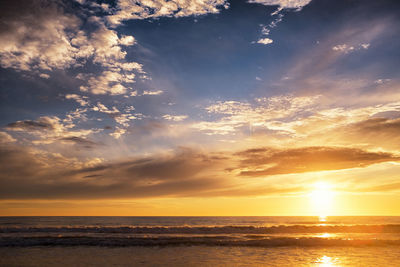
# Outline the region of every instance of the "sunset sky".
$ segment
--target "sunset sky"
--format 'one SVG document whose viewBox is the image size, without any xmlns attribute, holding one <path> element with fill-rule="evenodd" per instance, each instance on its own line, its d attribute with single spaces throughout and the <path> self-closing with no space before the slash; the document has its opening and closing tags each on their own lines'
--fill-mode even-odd
<svg viewBox="0 0 400 267">
<path fill-rule="evenodd" d="M 324 215 L 400 215 L 400 0 L 170 0 L 61 1 L 39 0 L 0 1 L 0 215 L 321 215 L 316 204 L 319 200 L 311 196 L 328 190 L 332 197 Z M 330 188 L 314 189 L 320 184 Z"/>
</svg>

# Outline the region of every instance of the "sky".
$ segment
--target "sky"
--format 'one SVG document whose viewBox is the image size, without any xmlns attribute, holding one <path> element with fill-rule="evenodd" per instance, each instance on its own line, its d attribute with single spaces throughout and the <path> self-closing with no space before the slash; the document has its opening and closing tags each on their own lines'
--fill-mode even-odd
<svg viewBox="0 0 400 267">
<path fill-rule="evenodd" d="M 327 185 L 334 198 L 326 209 L 327 215 L 400 215 L 400 23 L 400 2 L 396 0 L 169 0 L 117 0 L 111 1 L 63 0 L 3 0 L 0 5 L 0 215 L 319 215 L 310 195 L 317 183 Z"/>
</svg>

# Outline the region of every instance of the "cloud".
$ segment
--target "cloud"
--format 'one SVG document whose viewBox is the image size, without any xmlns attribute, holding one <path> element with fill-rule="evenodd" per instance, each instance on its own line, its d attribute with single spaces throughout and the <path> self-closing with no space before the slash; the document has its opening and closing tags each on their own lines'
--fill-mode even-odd
<svg viewBox="0 0 400 267">
<path fill-rule="evenodd" d="M 222 159 L 187 150 L 181 150 L 171 154 L 140 158 L 90 167 L 78 166 L 64 166 L 64 168 L 55 168 L 51 165 L 46 165 L 43 161 L 52 161 L 47 157 L 37 157 L 32 151 L 21 149 L 6 149 L 0 147 L 0 195 L 2 199 L 88 199 L 111 198 L 140 198 L 156 196 L 187 196 L 213 191 L 216 187 L 221 190 L 223 182 L 219 179 L 203 177 L 207 172 Z M 3 164 L 10 159 L 11 164 Z"/>
<path fill-rule="evenodd" d="M 64 121 L 68 124 L 64 124 L 58 117 L 54 116 L 46 116 L 38 118 L 37 120 L 32 120 L 18 121 L 10 123 L 6 126 L 6 130 L 20 132 L 30 138 L 32 137 L 37 138 L 30 141 L 34 144 L 50 144 L 64 138 L 75 138 L 84 137 L 97 131 L 94 129 L 89 129 L 71 130 L 74 126 L 71 121 L 68 120 Z"/>
<path fill-rule="evenodd" d="M 129 121 L 139 119 L 140 114 L 134 115 L 130 113 L 136 109 L 132 106 L 129 106 L 123 111 L 127 113 L 124 113 L 120 112 L 114 105 L 111 110 L 108 108 L 103 104 L 99 102 L 98 101 L 97 105 L 92 107 L 92 110 L 107 114 L 112 118 L 119 124 L 125 127 L 129 127 Z M 124 129 L 118 128 L 114 133 L 109 135 L 116 137 L 117 138 L 118 138 L 124 133 L 127 131 Z"/>
<path fill-rule="evenodd" d="M 123 35 L 119 40 L 119 43 L 122 45 L 126 46 L 130 46 L 134 44 L 136 43 L 134 42 L 136 42 L 134 37 L 132 36 L 127 36 Z"/>
<path fill-rule="evenodd" d="M 97 105 L 92 107 L 92 110 L 104 113 L 113 115 L 117 115 L 121 113 L 120 112 L 115 106 L 111 109 L 108 108 L 103 104 L 99 102 L 98 101 Z"/>
<path fill-rule="evenodd" d="M 116 128 L 114 132 L 109 134 L 111 136 L 115 138 L 116 139 L 118 139 L 127 132 L 127 130 L 119 127 L 116 127 Z"/>
<path fill-rule="evenodd" d="M 256 98 L 254 102 L 255 103 L 234 101 L 219 101 L 205 108 L 206 111 L 210 114 L 220 115 L 220 118 L 212 121 L 203 121 L 194 123 L 190 125 L 191 128 L 203 131 L 211 135 L 216 134 L 225 135 L 238 133 L 244 129 L 262 127 L 266 128 L 270 127 L 272 130 L 273 126 L 269 121 L 273 121 L 290 117 L 295 115 L 299 116 L 313 111 L 320 96 L 319 95 L 313 96 L 296 97 L 292 95 L 281 95 L 279 96 L 264 98 Z"/>
<path fill-rule="evenodd" d="M 120 72 L 114 71 L 104 71 L 101 75 L 95 76 L 90 77 L 86 85 L 81 86 L 80 89 L 83 92 L 89 92 L 95 94 L 107 94 L 116 95 L 123 94 L 127 92 L 128 88 L 121 83 L 133 83 L 135 75 L 133 74 L 125 74 Z"/>
<path fill-rule="evenodd" d="M 76 94 L 68 94 L 64 96 L 66 97 L 64 98 L 69 99 L 73 99 L 82 106 L 86 106 L 90 103 L 86 100 L 83 100 L 88 97 L 83 97 Z"/>
<path fill-rule="evenodd" d="M 39 75 L 41 78 L 48 79 L 50 78 L 50 75 L 48 74 L 42 73 Z"/>
<path fill-rule="evenodd" d="M 5 132 L 0 132 L 0 144 L 4 144 L 16 142 L 17 140 L 7 133 Z"/>
<path fill-rule="evenodd" d="M 278 6 L 278 9 L 271 14 L 271 16 L 276 16 L 270 24 L 266 25 L 261 25 L 261 38 L 255 43 L 267 45 L 273 43 L 273 40 L 267 37 L 270 33 L 271 29 L 275 28 L 283 19 L 284 15 L 280 12 L 285 9 L 296 9 L 296 11 L 300 11 L 303 7 L 309 4 L 312 0 L 249 0 L 248 3 L 257 4 L 261 4 L 267 6 Z"/>
<path fill-rule="evenodd" d="M 176 122 L 185 120 L 185 119 L 189 117 L 186 115 L 173 115 L 165 114 L 167 115 L 163 115 L 162 118 L 164 118 L 166 120 L 172 121 L 176 121 Z"/>
<path fill-rule="evenodd" d="M 70 143 L 77 144 L 75 145 L 81 146 L 85 148 L 92 148 L 98 146 L 99 144 L 95 142 L 85 138 L 74 136 L 69 136 L 71 137 L 66 137 L 60 138 L 60 141 Z"/>
<path fill-rule="evenodd" d="M 400 149 L 400 112 L 397 110 L 396 118 L 372 117 L 352 123 L 347 124 L 337 128 L 330 135 L 334 136 L 342 141 L 342 143 L 355 144 L 361 144 L 373 148 L 381 148 L 390 151 L 394 151 Z"/>
<path fill-rule="evenodd" d="M 44 116 L 46 117 L 42 117 L 35 121 L 32 120 L 18 121 L 11 123 L 8 124 L 7 127 L 8 130 L 17 131 L 29 131 L 27 132 L 36 131 L 48 130 L 52 131 L 54 130 L 56 131 L 62 126 L 58 123 L 59 119 L 56 117 L 50 117 Z"/>
<path fill-rule="evenodd" d="M 182 17 L 204 15 L 210 13 L 218 13 L 221 6 L 228 8 L 228 2 L 224 0 L 211 0 L 189 1 L 183 0 L 169 1 L 163 0 L 159 1 L 151 0 L 147 1 L 139 0 L 119 0 L 115 9 L 113 10 L 112 15 L 108 16 L 108 20 L 112 25 L 116 26 L 127 20 L 138 19 L 145 19 L 163 17 L 173 17 L 177 18 Z"/>
<path fill-rule="evenodd" d="M 335 170 L 365 167 L 376 163 L 388 161 L 399 161 L 399 158 L 389 153 L 377 152 L 370 152 L 358 149 L 339 147 L 305 147 L 297 149 L 256 148 L 235 152 L 203 152 L 198 150 L 183 148 L 170 152 L 132 158 L 121 159 L 117 161 L 105 161 L 95 158 L 86 162 L 56 154 L 14 146 L 0 146 L 0 198 L 5 199 L 117 199 L 159 197 L 240 196 L 300 193 L 304 191 L 301 181 L 296 182 L 288 177 L 286 181 L 281 174 L 298 174 L 310 171 Z M 248 177 L 264 177 L 269 175 L 269 179 L 248 179 Z M 279 183 L 270 181 L 275 174 L 279 179 Z M 80 143 L 81 139 L 69 138 Z"/>
<path fill-rule="evenodd" d="M 332 49 L 332 50 L 344 53 L 346 54 L 349 53 L 363 49 L 368 49 L 370 45 L 371 44 L 368 43 L 364 44 L 360 44 L 356 46 L 349 45 L 345 44 L 341 44 L 333 46 Z"/>
<path fill-rule="evenodd" d="M 273 40 L 268 38 L 262 38 L 258 40 L 257 43 L 266 45 L 269 44 L 273 43 Z"/>
<path fill-rule="evenodd" d="M 154 91 L 144 90 L 142 95 L 159 95 L 163 93 L 163 92 L 162 90 L 158 90 Z"/>
<path fill-rule="evenodd" d="M 30 70 L 36 68 L 49 70 L 69 67 L 77 63 L 79 49 L 72 44 L 70 40 L 73 39 L 68 33 L 77 32 L 81 22 L 77 17 L 71 14 L 66 14 L 61 11 L 54 2 L 46 1 L 2 1 L 1 8 L 2 18 L 0 30 L 0 63 L 2 67 L 23 70 Z M 37 8 L 41 6 L 44 8 Z"/>
<path fill-rule="evenodd" d="M 80 67 L 89 62 L 93 63 L 101 67 L 103 71 L 101 75 L 96 75 L 92 72 L 80 74 L 85 77 L 85 84 L 81 86 L 81 90 L 95 94 L 123 94 L 127 92 L 127 83 L 133 83 L 135 78 L 134 72 L 143 73 L 141 64 L 133 61 L 125 61 L 126 53 L 122 47 L 134 45 L 135 41 L 134 36 L 118 36 L 117 32 L 107 27 L 100 17 L 88 16 L 94 7 L 90 5 L 73 6 L 74 12 L 70 13 L 72 3 L 64 3 L 47 0 L 34 0 L 30 1 L 2 1 L 1 11 L 2 19 L 0 26 L 0 67 L 26 71 L 34 71 L 41 70 L 50 71 Z M 40 77 L 48 79 L 51 75 L 41 72 Z"/>
<path fill-rule="evenodd" d="M 392 154 L 383 152 L 370 152 L 359 149 L 342 147 L 306 147 L 302 148 L 279 150 L 267 148 L 251 149 L 236 153 L 241 157 L 242 169 L 239 174 L 243 176 L 260 177 L 272 175 L 298 173 L 355 168 L 362 168 L 373 164 L 390 161 L 400 161 L 400 157 L 397 157 Z"/>
<path fill-rule="evenodd" d="M 250 0 L 247 2 L 251 3 L 262 4 L 262 5 L 271 6 L 277 6 L 281 9 L 300 9 L 307 5 L 312 1 L 310 0 Z"/>
</svg>

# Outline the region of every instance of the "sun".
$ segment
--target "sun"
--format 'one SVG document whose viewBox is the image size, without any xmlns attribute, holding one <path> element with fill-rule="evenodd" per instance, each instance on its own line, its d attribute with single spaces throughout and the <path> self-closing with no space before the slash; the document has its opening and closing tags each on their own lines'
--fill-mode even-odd
<svg viewBox="0 0 400 267">
<path fill-rule="evenodd" d="M 313 212 L 314 215 L 319 216 L 322 220 L 328 216 L 329 215 L 331 215 L 334 199 L 334 190 L 333 192 L 332 187 L 329 183 L 325 182 L 318 182 L 314 184 L 314 188 L 309 194 L 311 205 Z"/>
</svg>

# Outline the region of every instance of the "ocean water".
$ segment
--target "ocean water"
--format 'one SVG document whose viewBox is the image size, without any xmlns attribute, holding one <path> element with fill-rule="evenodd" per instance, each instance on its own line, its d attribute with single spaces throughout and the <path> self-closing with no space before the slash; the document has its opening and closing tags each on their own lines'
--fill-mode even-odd
<svg viewBox="0 0 400 267">
<path fill-rule="evenodd" d="M 325 218 L 311 217 L 0 217 L 0 266 L 400 266 L 400 217 L 329 217 Z"/>
</svg>

